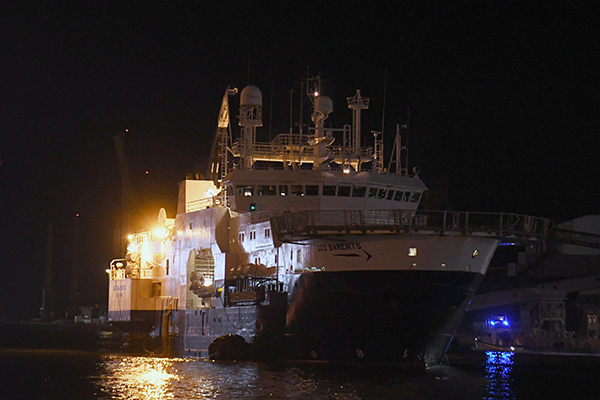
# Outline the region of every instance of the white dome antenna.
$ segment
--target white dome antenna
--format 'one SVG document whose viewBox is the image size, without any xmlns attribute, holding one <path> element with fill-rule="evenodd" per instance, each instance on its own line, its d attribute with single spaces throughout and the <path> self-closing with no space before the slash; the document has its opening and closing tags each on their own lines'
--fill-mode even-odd
<svg viewBox="0 0 600 400">
<path fill-rule="evenodd" d="M 239 124 L 242 128 L 242 148 L 240 160 L 242 169 L 251 169 L 254 162 L 252 157 L 254 145 L 256 141 L 256 128 L 262 126 L 262 94 L 259 88 L 252 85 L 248 85 L 241 91 Z"/>
<path fill-rule="evenodd" d="M 239 125 L 248 127 L 253 126 L 253 127 L 262 126 L 262 94 L 259 88 L 250 84 L 242 89 L 240 96 L 240 114 Z"/>
</svg>

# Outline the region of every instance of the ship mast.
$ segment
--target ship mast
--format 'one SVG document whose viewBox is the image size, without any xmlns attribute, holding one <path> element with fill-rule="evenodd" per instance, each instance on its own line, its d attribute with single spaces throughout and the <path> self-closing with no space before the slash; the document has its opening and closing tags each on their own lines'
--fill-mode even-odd
<svg viewBox="0 0 600 400">
<path fill-rule="evenodd" d="M 348 108 L 352 110 L 353 114 L 353 119 L 352 134 L 350 146 L 354 153 L 357 160 L 357 164 L 354 168 L 359 169 L 361 150 L 361 111 L 369 108 L 369 101 L 370 99 L 361 95 L 360 90 L 357 90 L 355 96 L 347 98 Z"/>
<path fill-rule="evenodd" d="M 241 135 L 241 140 L 242 148 L 240 160 L 240 169 L 251 169 L 254 162 L 253 157 L 253 148 L 256 141 L 256 128 L 262 126 L 262 93 L 256 86 L 248 85 L 242 91 L 240 97 L 240 109 L 239 124 L 242 128 Z"/>
<path fill-rule="evenodd" d="M 309 140 L 309 144 L 313 147 L 313 154 L 314 158 L 313 165 L 313 169 L 320 169 L 322 164 L 327 160 L 327 151 L 326 147 L 333 143 L 334 139 L 324 128 L 324 122 L 333 110 L 333 106 L 332 99 L 327 96 L 320 96 L 319 92 L 315 91 L 313 95 L 314 96 L 313 113 L 311 118 L 315 126 L 315 130 L 314 137 Z"/>
</svg>

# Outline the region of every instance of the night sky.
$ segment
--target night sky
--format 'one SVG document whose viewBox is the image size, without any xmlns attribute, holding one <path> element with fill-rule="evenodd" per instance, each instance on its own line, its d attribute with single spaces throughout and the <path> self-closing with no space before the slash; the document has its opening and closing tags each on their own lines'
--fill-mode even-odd
<svg viewBox="0 0 600 400">
<path fill-rule="evenodd" d="M 78 267 L 80 304 L 106 304 L 108 263 L 114 257 L 113 234 L 120 212 L 120 178 L 113 138 L 126 129 L 125 146 L 136 204 L 131 216 L 136 227 L 155 219 L 161 206 L 171 218 L 175 216 L 178 183 L 188 173 L 205 173 L 222 94 L 229 84 L 240 89 L 250 83 L 262 88 L 265 126 L 259 133 L 261 140 L 289 129 L 289 95 L 301 76 L 321 74 L 335 107 L 330 122 L 337 127 L 352 120 L 345 99 L 358 89 L 371 99 L 371 109 L 363 114 L 364 137 L 371 130 L 381 130 L 384 91 L 386 150 L 391 151 L 395 123 L 405 124 L 410 109 L 409 166 L 419 166 L 423 179 L 447 183 L 449 209 L 530 214 L 562 221 L 598 212 L 597 186 L 600 179 L 598 156 L 600 68 L 600 32 L 589 2 L 519 1 L 358 2 L 271 2 L 253 1 L 119 2 L 97 1 L 37 2 L 3 2 L 0 6 L 0 114 L 1 272 L 0 319 L 37 315 L 41 303 L 48 225 L 53 225 L 53 272 L 56 312 L 64 312 L 74 258 Z"/>
</svg>

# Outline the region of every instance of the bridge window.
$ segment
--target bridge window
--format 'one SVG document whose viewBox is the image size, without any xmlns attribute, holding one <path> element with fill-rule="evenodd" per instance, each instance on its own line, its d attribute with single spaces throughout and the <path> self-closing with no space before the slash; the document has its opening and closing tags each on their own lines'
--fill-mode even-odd
<svg viewBox="0 0 600 400">
<path fill-rule="evenodd" d="M 288 194 L 288 186 L 286 185 L 279 185 L 279 195 L 282 196 L 287 196 Z"/>
<path fill-rule="evenodd" d="M 409 202 L 411 196 L 411 192 L 409 191 L 408 191 L 404 192 L 404 194 L 403 201 L 405 202 Z"/>
<path fill-rule="evenodd" d="M 388 200 L 392 200 L 394 195 L 394 190 L 388 190 L 387 196 L 386 199 Z"/>
<path fill-rule="evenodd" d="M 274 196 L 276 193 L 276 186 L 274 185 L 259 185 L 257 188 L 257 194 L 260 196 Z"/>
<path fill-rule="evenodd" d="M 253 196 L 254 192 L 254 188 L 253 185 L 240 185 L 236 187 L 237 189 L 237 194 L 240 196 L 244 196 L 248 197 Z"/>
<path fill-rule="evenodd" d="M 300 196 L 304 196 L 304 192 L 303 187 L 302 185 L 291 185 L 291 194 L 293 195 Z"/>
<path fill-rule="evenodd" d="M 395 193 L 394 200 L 397 201 L 402 201 L 403 195 L 403 191 L 396 191 Z"/>
<path fill-rule="evenodd" d="M 307 197 L 308 196 L 318 196 L 319 192 L 319 186 L 317 185 L 306 185 L 305 189 Z"/>
<path fill-rule="evenodd" d="M 351 186 L 339 186 L 337 195 L 339 196 L 348 197 L 350 196 Z"/>
<path fill-rule="evenodd" d="M 323 195 L 326 196 L 335 196 L 336 194 L 336 186 L 330 185 L 324 185 L 323 188 Z"/>
<path fill-rule="evenodd" d="M 369 192 L 368 197 L 371 198 L 375 198 L 377 197 L 377 193 L 378 189 L 377 188 L 371 187 L 370 189 L 369 187 Z"/>
<path fill-rule="evenodd" d="M 380 199 L 385 199 L 386 195 L 387 189 L 383 188 L 379 188 L 381 189 L 378 189 L 377 198 Z"/>
<path fill-rule="evenodd" d="M 412 192 L 411 198 L 410 201 L 414 203 L 418 202 L 420 198 L 421 193 L 416 192 Z"/>
<path fill-rule="evenodd" d="M 352 193 L 352 197 L 365 197 L 366 191 L 366 187 L 356 186 L 354 186 L 353 189 Z"/>
</svg>

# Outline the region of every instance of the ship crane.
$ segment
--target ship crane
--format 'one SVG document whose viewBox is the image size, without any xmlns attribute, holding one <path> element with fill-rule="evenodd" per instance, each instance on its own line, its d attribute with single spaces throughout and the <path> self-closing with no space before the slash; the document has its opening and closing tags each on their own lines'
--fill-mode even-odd
<svg viewBox="0 0 600 400">
<path fill-rule="evenodd" d="M 221 182 L 228 171 L 228 139 L 230 136 L 230 119 L 229 102 L 228 97 L 237 94 L 237 88 L 228 87 L 223 97 L 217 123 L 217 131 L 212 148 L 212 157 L 210 169 L 210 175 L 216 186 Z"/>
</svg>

